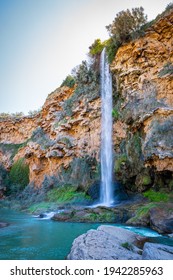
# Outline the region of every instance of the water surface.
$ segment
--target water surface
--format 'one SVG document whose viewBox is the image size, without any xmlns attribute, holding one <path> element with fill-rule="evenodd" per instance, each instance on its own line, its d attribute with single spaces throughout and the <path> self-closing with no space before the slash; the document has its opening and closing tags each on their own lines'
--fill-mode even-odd
<svg viewBox="0 0 173 280">
<path fill-rule="evenodd" d="M 3 222 L 7 222 L 11 224 L 8 227 L 0 229 L 0 259 L 3 260 L 50 260 L 60 260 L 65 259 L 70 250 L 73 240 L 78 236 L 86 232 L 90 229 L 95 229 L 101 224 L 79 223 L 70 223 L 60 222 L 49 220 L 43 219 L 45 220 L 38 219 L 24 213 L 16 212 L 12 210 L 6 209 L 0 209 L 0 220 Z M 157 233 L 149 229 L 143 228 L 137 228 L 126 226 L 122 226 L 136 232 L 140 234 L 149 236 L 152 238 L 152 242 L 161 242 L 173 246 L 173 240 L 170 238 L 163 237 Z"/>
</svg>

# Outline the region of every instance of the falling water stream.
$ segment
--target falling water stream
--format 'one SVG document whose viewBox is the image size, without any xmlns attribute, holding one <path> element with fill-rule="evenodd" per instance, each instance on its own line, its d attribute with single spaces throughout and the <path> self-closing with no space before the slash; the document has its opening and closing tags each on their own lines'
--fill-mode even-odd
<svg viewBox="0 0 173 280">
<path fill-rule="evenodd" d="M 100 200 L 100 204 L 109 207 L 113 204 L 112 171 L 112 79 L 106 54 L 105 49 L 102 51 L 101 58 L 100 66 L 101 84 L 101 91 L 102 111 L 101 144 L 101 183 Z"/>
</svg>

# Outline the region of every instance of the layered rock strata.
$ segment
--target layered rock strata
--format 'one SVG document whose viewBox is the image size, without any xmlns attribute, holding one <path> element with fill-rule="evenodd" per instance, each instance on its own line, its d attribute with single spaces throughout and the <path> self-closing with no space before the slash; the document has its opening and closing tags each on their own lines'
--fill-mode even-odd
<svg viewBox="0 0 173 280">
<path fill-rule="evenodd" d="M 152 185 L 159 188 L 165 186 L 169 187 L 169 183 L 172 179 L 173 163 L 173 66 L 173 42 L 172 38 L 173 30 L 173 12 L 172 10 L 159 19 L 146 31 L 144 36 L 120 47 L 111 66 L 113 74 L 113 79 L 117 89 L 114 93 L 114 109 L 116 114 L 116 118 L 114 122 L 114 143 L 117 160 L 115 170 L 120 180 L 131 182 L 135 185 L 138 191 L 142 191 Z M 159 187 L 158 178 L 162 174 L 162 182 Z"/>
</svg>

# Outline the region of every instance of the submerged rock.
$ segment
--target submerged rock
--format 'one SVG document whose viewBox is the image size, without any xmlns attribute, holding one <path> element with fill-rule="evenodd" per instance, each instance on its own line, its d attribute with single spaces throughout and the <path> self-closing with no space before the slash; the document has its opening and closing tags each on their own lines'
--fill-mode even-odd
<svg viewBox="0 0 173 280">
<path fill-rule="evenodd" d="M 0 222 L 0 228 L 3 228 L 8 226 L 9 224 L 4 222 Z"/>
<path fill-rule="evenodd" d="M 104 207 L 99 206 L 101 207 L 91 208 L 75 208 L 67 209 L 62 213 L 57 213 L 51 218 L 54 220 L 58 221 L 79 222 L 94 222 L 94 223 L 98 222 L 102 222 L 107 223 L 105 222 L 114 223 L 123 223 L 125 222 L 131 217 L 134 210 L 132 209 L 127 209 L 130 208 L 126 206 L 111 208 Z"/>
<path fill-rule="evenodd" d="M 137 241 L 143 238 L 139 235 L 122 228 L 111 226 L 101 226 L 96 230 L 90 230 L 85 234 L 81 235 L 74 240 L 72 247 L 67 259 L 72 260 L 101 260 L 106 259 L 104 260 L 126 259 L 141 259 L 141 250 L 135 245 Z"/>
<path fill-rule="evenodd" d="M 146 242 L 144 246 L 142 255 L 142 259 L 149 260 L 173 260 L 173 247 L 165 245 L 159 244 L 155 244 Z"/>
</svg>

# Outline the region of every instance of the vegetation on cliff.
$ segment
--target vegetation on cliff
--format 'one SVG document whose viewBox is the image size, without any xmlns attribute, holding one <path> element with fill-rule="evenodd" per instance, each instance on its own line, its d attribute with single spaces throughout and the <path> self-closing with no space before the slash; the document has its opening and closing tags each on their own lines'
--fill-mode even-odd
<svg viewBox="0 0 173 280">
<path fill-rule="evenodd" d="M 7 185 L 9 186 L 7 189 L 7 194 L 11 194 L 13 195 L 23 190 L 29 183 L 29 166 L 25 163 L 25 159 L 23 158 L 21 158 L 18 160 L 13 164 L 9 173 L 9 176 L 7 180 Z"/>
</svg>

